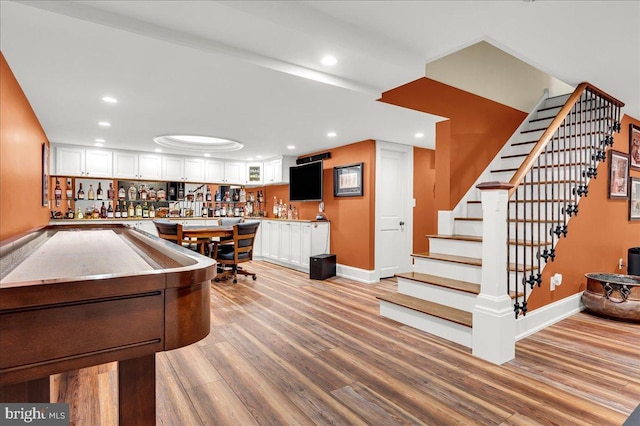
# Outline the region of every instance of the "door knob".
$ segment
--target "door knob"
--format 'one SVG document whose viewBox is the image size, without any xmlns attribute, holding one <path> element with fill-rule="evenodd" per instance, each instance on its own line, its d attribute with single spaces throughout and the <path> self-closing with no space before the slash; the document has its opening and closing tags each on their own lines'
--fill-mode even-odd
<svg viewBox="0 0 640 426">
<path fill-rule="evenodd" d="M 405 224 L 405 222 L 404 221 L 400 221 L 399 224 L 400 226 L 404 226 Z"/>
</svg>

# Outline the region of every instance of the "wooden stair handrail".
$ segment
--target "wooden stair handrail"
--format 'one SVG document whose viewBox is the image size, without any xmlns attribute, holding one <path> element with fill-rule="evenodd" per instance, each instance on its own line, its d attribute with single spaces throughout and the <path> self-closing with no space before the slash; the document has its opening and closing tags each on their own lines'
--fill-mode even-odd
<svg viewBox="0 0 640 426">
<path fill-rule="evenodd" d="M 510 181 L 512 187 L 509 191 L 509 199 L 515 193 L 518 187 L 524 179 L 526 175 L 533 166 L 538 157 L 542 154 L 551 138 L 559 128 L 573 107 L 580 98 L 583 92 L 588 89 L 618 106 L 623 107 L 624 103 L 611 96 L 587 82 L 583 82 L 578 86 L 567 100 L 559 112 L 531 151 L 523 162 Z"/>
</svg>

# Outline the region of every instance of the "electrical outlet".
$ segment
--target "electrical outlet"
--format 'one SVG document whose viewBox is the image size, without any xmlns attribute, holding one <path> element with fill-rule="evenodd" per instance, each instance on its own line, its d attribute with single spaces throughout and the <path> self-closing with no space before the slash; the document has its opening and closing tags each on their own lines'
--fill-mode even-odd
<svg viewBox="0 0 640 426">
<path fill-rule="evenodd" d="M 558 273 L 555 273 L 550 279 L 550 289 L 551 291 L 555 291 L 556 286 L 560 286 L 562 283 L 562 275 Z"/>
<path fill-rule="evenodd" d="M 624 259 L 620 258 L 618 264 L 618 269 L 622 269 L 623 265 L 623 260 Z"/>
</svg>

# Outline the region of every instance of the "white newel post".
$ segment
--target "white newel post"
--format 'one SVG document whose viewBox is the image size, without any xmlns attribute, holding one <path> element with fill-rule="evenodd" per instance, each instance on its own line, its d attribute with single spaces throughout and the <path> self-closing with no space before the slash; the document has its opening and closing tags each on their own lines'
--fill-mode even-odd
<svg viewBox="0 0 640 426">
<path fill-rule="evenodd" d="M 507 252 L 508 248 L 507 233 L 508 219 L 507 214 L 508 192 L 512 185 L 507 183 L 495 182 L 488 182 L 476 186 L 480 189 L 483 214 L 482 264 L 481 289 L 473 313 L 472 350 L 473 355 L 499 365 L 515 358 L 515 318 L 511 299 L 507 293 Z"/>
</svg>

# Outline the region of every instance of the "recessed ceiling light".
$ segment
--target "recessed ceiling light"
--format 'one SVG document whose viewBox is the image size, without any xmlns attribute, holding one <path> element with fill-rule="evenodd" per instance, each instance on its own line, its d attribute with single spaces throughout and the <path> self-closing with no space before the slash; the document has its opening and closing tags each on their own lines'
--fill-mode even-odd
<svg viewBox="0 0 640 426">
<path fill-rule="evenodd" d="M 293 145 L 289 145 L 288 144 L 287 149 L 291 150 L 295 149 L 295 146 Z"/>
<path fill-rule="evenodd" d="M 108 127 L 112 125 L 108 122 L 104 121 L 100 121 L 99 123 L 98 121 L 98 125 L 105 127 Z"/>
<path fill-rule="evenodd" d="M 162 149 L 158 148 L 157 147 L 154 151 L 158 153 L 162 152 Z"/>
<path fill-rule="evenodd" d="M 201 152 L 206 151 L 223 152 L 236 151 L 242 149 L 244 145 L 236 141 L 228 139 L 208 136 L 188 135 L 166 135 L 164 136 L 155 137 L 154 140 L 157 144 L 167 147 Z"/>
<path fill-rule="evenodd" d="M 204 155 L 205 157 L 209 157 L 212 155 L 209 153 L 205 153 Z"/>
<path fill-rule="evenodd" d="M 107 103 L 116 103 L 119 101 L 115 98 L 111 97 L 108 96 L 106 96 L 102 98 L 103 101 Z"/>
<path fill-rule="evenodd" d="M 247 158 L 247 161 L 253 161 L 253 159 L 254 158 L 251 157 Z"/>
<path fill-rule="evenodd" d="M 329 55 L 327 55 L 322 58 L 321 63 L 326 66 L 332 66 L 336 64 L 337 63 L 337 59 L 333 56 Z"/>
<path fill-rule="evenodd" d="M 95 146 L 99 147 L 103 147 L 104 145 L 104 144 L 100 142 L 97 142 L 96 141 Z"/>
<path fill-rule="evenodd" d="M 420 132 L 418 132 L 413 135 L 417 138 L 421 138 L 424 137 L 424 133 Z"/>
<path fill-rule="evenodd" d="M 95 142 L 102 143 L 106 142 L 105 141 L 105 139 L 99 138 L 95 139 Z"/>
<path fill-rule="evenodd" d="M 329 137 L 336 137 L 337 133 L 336 135 L 336 132 L 328 132 L 327 135 Z"/>
<path fill-rule="evenodd" d="M 257 155 L 256 157 L 257 159 L 261 159 L 264 157 L 261 155 Z"/>
</svg>

